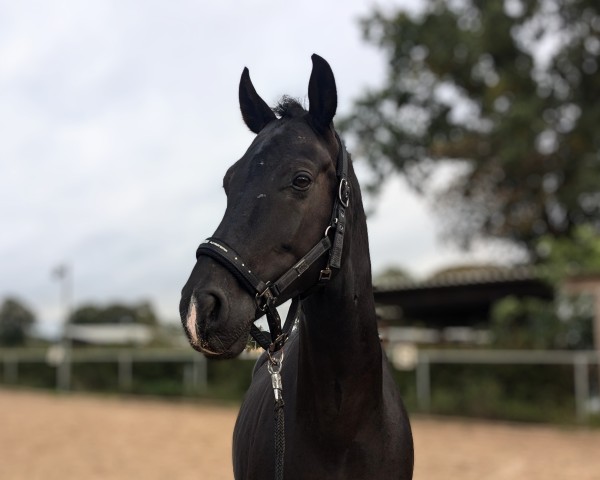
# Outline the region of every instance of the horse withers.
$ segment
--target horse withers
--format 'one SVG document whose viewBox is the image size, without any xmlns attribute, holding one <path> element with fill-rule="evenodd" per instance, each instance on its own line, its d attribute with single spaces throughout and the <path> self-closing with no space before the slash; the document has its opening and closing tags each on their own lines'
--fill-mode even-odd
<svg viewBox="0 0 600 480">
<path fill-rule="evenodd" d="M 240 81 L 239 98 L 244 123 L 257 135 L 243 156 L 229 168 L 222 182 L 228 199 L 224 217 L 211 238 L 201 244 L 193 270 L 182 292 L 180 315 L 191 346 L 210 358 L 234 358 L 244 350 L 254 321 L 266 310 L 273 336 L 261 336 L 267 352 L 256 363 L 251 384 L 240 409 L 233 436 L 233 466 L 236 480 L 262 480 L 276 478 L 274 439 L 277 434 L 271 366 L 280 367 L 284 397 L 279 406 L 285 419 L 283 466 L 284 479 L 411 479 L 413 470 L 413 443 L 409 421 L 379 339 L 374 305 L 366 221 L 358 183 L 352 165 L 332 123 L 338 105 L 334 75 L 327 61 L 314 54 L 308 91 L 309 111 L 287 96 L 272 110 L 256 92 L 245 68 Z M 294 308 L 286 327 L 280 330 L 274 307 L 293 297 Z M 295 321 L 298 327 L 287 331 Z"/>
</svg>

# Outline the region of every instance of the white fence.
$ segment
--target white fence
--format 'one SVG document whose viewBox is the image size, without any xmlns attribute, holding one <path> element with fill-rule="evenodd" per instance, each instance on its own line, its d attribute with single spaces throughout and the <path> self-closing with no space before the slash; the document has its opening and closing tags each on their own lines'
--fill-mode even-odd
<svg viewBox="0 0 600 480">
<path fill-rule="evenodd" d="M 65 391 L 71 389 L 71 373 L 73 365 L 79 363 L 117 363 L 118 388 L 125 392 L 131 389 L 133 382 L 133 363 L 180 363 L 184 365 L 182 381 L 185 391 L 205 389 L 207 384 L 207 370 L 206 359 L 200 354 L 190 349 L 96 349 L 92 348 L 76 349 L 56 345 L 46 349 L 8 349 L 0 350 L 0 357 L 3 369 L 3 384 L 20 384 L 19 368 L 20 364 L 35 363 L 46 364 L 56 370 L 56 389 Z"/>
<path fill-rule="evenodd" d="M 573 392 L 577 418 L 584 421 L 588 415 L 592 403 L 591 392 L 591 368 L 597 368 L 600 376 L 600 352 L 592 351 L 572 351 L 478 350 L 455 349 L 451 350 L 417 349 L 415 347 L 398 345 L 389 351 L 392 362 L 400 370 L 415 370 L 417 399 L 419 410 L 428 411 L 431 405 L 431 393 L 432 389 L 431 368 L 436 365 L 446 364 L 467 365 L 561 365 L 573 366 Z M 55 346 L 48 349 L 0 349 L 0 359 L 3 371 L 2 380 L 4 384 L 19 384 L 19 365 L 27 363 L 44 363 L 56 369 L 56 389 L 70 390 L 72 364 L 81 363 L 117 363 L 118 388 L 125 392 L 130 390 L 133 382 L 133 364 L 143 362 L 172 362 L 184 364 L 182 383 L 185 391 L 201 391 L 207 387 L 207 364 L 204 357 L 190 349 L 67 349 Z M 245 354 L 245 358 L 254 359 L 253 355 Z M 600 385 L 600 377 L 595 383 Z"/>
<path fill-rule="evenodd" d="M 505 350 L 428 350 L 417 350 L 413 365 L 416 370 L 417 398 L 419 409 L 423 411 L 428 411 L 431 404 L 431 366 L 437 364 L 492 365 L 562 365 L 573 366 L 573 391 L 576 409 L 576 415 L 579 420 L 585 420 L 590 412 L 591 399 L 590 394 L 590 369 L 594 366 L 600 369 L 600 351 L 547 351 Z"/>
</svg>

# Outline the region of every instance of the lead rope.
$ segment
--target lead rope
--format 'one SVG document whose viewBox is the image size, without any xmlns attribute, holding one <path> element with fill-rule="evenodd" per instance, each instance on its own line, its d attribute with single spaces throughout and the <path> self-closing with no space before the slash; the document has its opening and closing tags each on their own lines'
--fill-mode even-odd
<svg viewBox="0 0 600 480">
<path fill-rule="evenodd" d="M 285 442 L 285 426 L 284 411 L 283 388 L 281 376 L 281 371 L 283 360 L 283 350 L 279 360 L 269 354 L 268 364 L 267 368 L 271 378 L 275 401 L 275 405 L 274 409 L 275 415 L 275 480 L 283 480 L 284 466 Z"/>
</svg>

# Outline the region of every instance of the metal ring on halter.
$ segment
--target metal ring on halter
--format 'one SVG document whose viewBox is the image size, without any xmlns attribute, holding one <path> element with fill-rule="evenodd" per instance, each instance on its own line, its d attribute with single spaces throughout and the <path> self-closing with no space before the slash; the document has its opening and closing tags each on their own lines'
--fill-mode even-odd
<svg viewBox="0 0 600 480">
<path fill-rule="evenodd" d="M 324 235 L 326 237 L 328 236 L 329 232 L 332 228 L 338 228 L 336 227 L 339 221 L 340 220 L 336 217 L 333 221 L 333 224 L 329 225 L 326 229 Z"/>
</svg>

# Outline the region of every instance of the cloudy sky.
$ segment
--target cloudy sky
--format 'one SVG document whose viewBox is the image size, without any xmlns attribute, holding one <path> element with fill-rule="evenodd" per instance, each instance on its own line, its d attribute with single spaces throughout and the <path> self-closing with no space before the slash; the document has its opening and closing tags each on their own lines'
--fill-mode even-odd
<svg viewBox="0 0 600 480">
<path fill-rule="evenodd" d="M 60 1 L 0 0 L 0 298 L 15 294 L 35 311 L 42 331 L 55 331 L 61 317 L 58 282 L 50 274 L 59 263 L 68 265 L 74 276 L 74 303 L 151 300 L 165 320 L 176 320 L 179 293 L 192 267 L 196 245 L 216 228 L 226 204 L 220 185 L 225 169 L 241 155 L 253 137 L 241 121 L 237 99 L 239 77 L 244 66 L 249 67 L 254 84 L 267 103 L 274 104 L 283 93 L 305 98 L 313 51 L 328 59 L 337 78 L 340 112 L 348 112 L 352 101 L 368 86 L 378 86 L 386 70 L 381 52 L 362 41 L 357 19 L 371 11 L 374 3 L 364 0 L 284 2 L 280 0 L 224 1 Z M 389 265 L 400 265 L 421 276 L 463 257 L 438 241 L 431 212 L 397 179 L 388 185 L 369 220 L 372 259 L 375 272 Z M 419 0 L 379 1 L 383 9 L 398 5 L 417 9 Z M 357 158 L 359 173 L 366 175 Z"/>
</svg>

